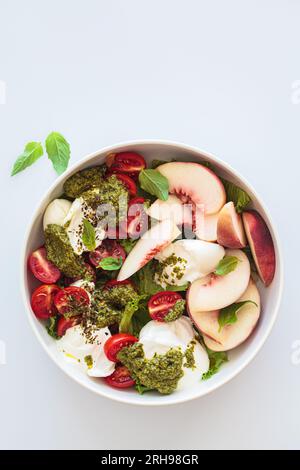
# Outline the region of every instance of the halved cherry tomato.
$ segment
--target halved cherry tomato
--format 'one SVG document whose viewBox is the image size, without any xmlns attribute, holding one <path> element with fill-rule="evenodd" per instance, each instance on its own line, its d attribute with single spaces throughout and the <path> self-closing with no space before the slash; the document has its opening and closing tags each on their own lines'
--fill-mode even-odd
<svg viewBox="0 0 300 470">
<path fill-rule="evenodd" d="M 114 362 L 118 362 L 117 355 L 119 351 L 123 348 L 133 344 L 139 340 L 134 336 L 124 333 L 120 333 L 118 334 L 113 335 L 105 342 L 104 347 L 104 351 L 106 355 L 109 360 Z"/>
<path fill-rule="evenodd" d="M 109 171 L 114 173 L 117 172 L 125 173 L 134 178 L 138 177 L 138 173 L 146 167 L 146 163 L 143 157 L 139 154 L 135 152 L 128 151 L 126 152 L 122 152 L 115 154 L 110 154 L 107 159 L 107 166 L 109 166 Z"/>
<path fill-rule="evenodd" d="M 117 258 L 118 260 L 121 256 L 123 263 L 126 257 L 126 253 L 122 246 L 121 246 L 114 240 L 105 239 L 99 247 L 94 251 L 89 253 L 89 259 L 92 264 L 97 267 L 99 266 L 99 262 L 103 259 L 109 257 Z"/>
<path fill-rule="evenodd" d="M 31 297 L 31 303 L 32 309 L 35 314 L 37 318 L 43 319 L 47 319 L 57 313 L 57 311 L 54 303 L 54 299 L 56 295 L 60 290 L 60 288 L 54 284 L 48 285 L 45 284 L 38 287 L 33 293 Z"/>
<path fill-rule="evenodd" d="M 86 272 L 87 274 L 85 279 L 89 282 L 96 282 L 96 272 L 94 268 L 88 263 L 84 263 L 86 268 Z M 63 281 L 65 286 L 68 286 L 73 283 L 77 281 L 82 279 L 82 275 L 77 277 L 72 278 L 68 277 L 64 277 Z"/>
<path fill-rule="evenodd" d="M 51 284 L 56 282 L 60 278 L 61 274 L 59 269 L 52 263 L 47 259 L 46 255 L 46 251 L 45 247 L 41 247 L 30 254 L 28 262 L 30 269 L 35 277 L 42 282 L 46 284 Z"/>
<path fill-rule="evenodd" d="M 121 182 L 122 182 L 125 187 L 127 190 L 130 196 L 135 196 L 137 192 L 137 187 L 135 182 L 131 177 L 126 174 L 124 174 L 116 172 L 110 172 L 110 170 L 107 174 L 108 176 L 112 174 L 115 174 L 116 178 Z"/>
<path fill-rule="evenodd" d="M 90 303 L 90 299 L 88 294 L 84 288 L 73 286 L 69 286 L 59 291 L 56 295 L 54 299 L 54 303 L 57 309 L 58 313 L 62 315 L 66 314 L 70 314 L 74 315 L 82 313 Z"/>
<path fill-rule="evenodd" d="M 57 325 L 57 332 L 58 336 L 62 336 L 65 334 L 66 330 L 74 326 L 78 325 L 81 321 L 81 316 L 77 316 L 66 318 L 62 316 L 62 317 L 59 318 Z"/>
<path fill-rule="evenodd" d="M 116 286 L 129 285 L 133 287 L 134 287 L 133 283 L 130 280 L 126 279 L 127 280 L 120 281 L 114 280 L 110 280 L 105 283 L 103 287 L 103 289 L 110 289 L 116 287 Z"/>
<path fill-rule="evenodd" d="M 150 317 L 154 320 L 163 322 L 165 317 L 173 306 L 175 305 L 178 300 L 182 300 L 182 296 L 179 293 L 171 291 L 163 291 L 156 294 L 152 296 L 148 302 L 148 308 Z"/>
<path fill-rule="evenodd" d="M 131 387 L 135 385 L 135 381 L 131 378 L 130 373 L 126 366 L 121 365 L 117 365 L 115 371 L 109 376 L 104 379 L 108 385 L 109 385 L 116 388 L 127 388 Z"/>
<path fill-rule="evenodd" d="M 145 202 L 144 198 L 140 197 L 136 197 L 130 201 L 128 205 L 127 226 L 127 233 L 129 237 L 134 239 L 139 237 L 148 230 L 148 216 L 145 210 L 144 202 Z"/>
</svg>

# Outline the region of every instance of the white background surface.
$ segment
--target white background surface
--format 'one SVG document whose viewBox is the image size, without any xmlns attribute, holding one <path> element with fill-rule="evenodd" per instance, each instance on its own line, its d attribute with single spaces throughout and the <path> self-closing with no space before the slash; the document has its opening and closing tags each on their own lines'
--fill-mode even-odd
<svg viewBox="0 0 300 470">
<path fill-rule="evenodd" d="M 0 104 L 1 206 L 1 224 L 0 237 L 1 255 L 0 338 L 6 344 L 6 365 L 0 365 L 1 398 L 0 405 L 0 448 L 59 448 L 110 449 L 165 448 L 170 449 L 263 448 L 300 448 L 300 367 L 292 364 L 293 343 L 300 338 L 299 273 L 299 209 L 300 103 L 293 88 L 300 77 L 299 45 L 300 41 L 300 3 L 296 0 L 269 1 L 131 0 L 44 0 L 0 0 L 0 79 L 6 83 L 6 104 Z M 38 201 L 56 177 L 46 156 L 25 172 L 10 179 L 11 165 L 28 140 L 43 140 L 52 129 L 62 132 L 72 144 L 72 163 L 105 145 L 128 139 L 157 138 L 176 140 L 198 146 L 219 156 L 245 175 L 263 197 L 279 229 L 285 257 L 285 293 L 277 323 L 267 343 L 252 364 L 230 383 L 212 394 L 196 401 L 163 409 L 139 408 L 116 403 L 92 394 L 71 381 L 51 362 L 33 335 L 25 315 L 19 288 L 19 260 L 25 228 Z"/>
</svg>

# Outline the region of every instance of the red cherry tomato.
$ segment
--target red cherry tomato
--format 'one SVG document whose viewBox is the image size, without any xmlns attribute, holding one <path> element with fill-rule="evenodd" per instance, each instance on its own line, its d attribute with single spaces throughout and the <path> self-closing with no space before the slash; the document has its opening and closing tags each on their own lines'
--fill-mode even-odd
<svg viewBox="0 0 300 470">
<path fill-rule="evenodd" d="M 59 318 L 57 325 L 57 332 L 58 336 L 62 336 L 65 334 L 66 330 L 74 326 L 78 325 L 81 321 L 81 316 L 76 316 L 68 318 L 66 318 L 62 316 L 62 317 Z"/>
<path fill-rule="evenodd" d="M 84 263 L 86 268 L 87 274 L 89 278 L 87 281 L 92 282 L 96 282 L 96 272 L 94 268 L 88 263 Z M 72 278 L 68 277 L 64 277 L 64 285 L 67 286 L 77 281 L 82 279 L 82 276 L 77 276 L 79 277 Z"/>
<path fill-rule="evenodd" d="M 47 259 L 46 255 L 46 251 L 45 247 L 41 247 L 30 254 L 28 262 L 30 269 L 35 277 L 42 282 L 46 284 L 50 284 L 55 283 L 59 279 L 61 274 L 59 269 L 52 263 Z"/>
<path fill-rule="evenodd" d="M 127 226 L 127 233 L 129 237 L 134 239 L 139 237 L 148 230 L 148 216 L 145 210 L 144 202 L 145 202 L 144 198 L 138 197 L 131 200 L 128 205 Z"/>
<path fill-rule="evenodd" d="M 148 302 L 148 308 L 150 317 L 154 320 L 159 321 L 164 321 L 164 317 L 167 315 L 171 308 L 175 305 L 178 300 L 182 300 L 182 296 L 179 293 L 171 291 L 163 291 L 156 294 L 152 296 Z"/>
<path fill-rule="evenodd" d="M 31 303 L 32 309 L 35 314 L 37 318 L 43 319 L 47 319 L 57 313 L 57 311 L 54 303 L 54 299 L 56 295 L 60 290 L 60 288 L 54 284 L 48 285 L 45 284 L 38 287 L 33 293 L 31 299 Z"/>
<path fill-rule="evenodd" d="M 92 264 L 97 267 L 102 259 L 109 257 L 117 258 L 118 260 L 121 256 L 123 263 L 126 257 L 126 253 L 124 249 L 114 240 L 105 239 L 99 247 L 94 251 L 89 253 L 89 259 Z"/>
<path fill-rule="evenodd" d="M 89 296 L 85 289 L 78 287 L 73 286 L 69 286 L 59 291 L 56 295 L 54 299 L 54 303 L 57 309 L 58 313 L 62 315 L 67 314 L 74 314 L 74 315 L 82 313 L 82 310 L 85 309 L 90 302 Z"/>
<path fill-rule="evenodd" d="M 122 152 L 115 154 L 109 154 L 107 161 L 107 165 L 110 167 L 109 171 L 114 173 L 119 172 L 127 174 L 135 178 L 137 177 L 139 172 L 145 168 L 146 168 L 146 163 L 144 159 L 139 153 L 133 152 L 128 151 L 126 152 Z"/>
<path fill-rule="evenodd" d="M 106 377 L 105 378 L 106 383 L 112 387 L 119 388 L 127 388 L 131 387 L 135 385 L 135 381 L 131 378 L 129 370 L 125 366 L 121 365 L 117 365 L 115 370 L 110 376 Z"/>
<path fill-rule="evenodd" d="M 125 279 L 127 280 L 120 281 L 114 280 L 110 280 L 105 283 L 103 287 L 103 289 L 110 289 L 116 287 L 116 286 L 129 285 L 133 287 L 134 287 L 133 283 L 129 280 Z"/>
<path fill-rule="evenodd" d="M 135 196 L 137 192 L 137 187 L 135 182 L 131 177 L 126 174 L 124 174 L 116 172 L 110 172 L 110 170 L 107 174 L 108 176 L 112 174 L 115 174 L 116 178 L 121 182 L 122 182 L 125 187 L 127 190 L 130 196 Z"/>
<path fill-rule="evenodd" d="M 104 347 L 104 351 L 106 355 L 109 360 L 114 362 L 118 362 L 117 355 L 118 353 L 121 349 L 137 342 L 138 340 L 137 338 L 131 335 L 124 333 L 120 333 L 118 334 L 113 335 L 105 342 Z"/>
</svg>

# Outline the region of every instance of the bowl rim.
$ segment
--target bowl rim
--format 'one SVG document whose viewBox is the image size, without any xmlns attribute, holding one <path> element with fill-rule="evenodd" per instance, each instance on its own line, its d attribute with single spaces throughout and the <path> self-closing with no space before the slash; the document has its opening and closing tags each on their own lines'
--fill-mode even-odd
<svg viewBox="0 0 300 470">
<path fill-rule="evenodd" d="M 118 402 L 132 405 L 147 406 L 168 406 L 186 402 L 202 397 L 211 393 L 224 385 L 230 381 L 235 377 L 252 362 L 262 348 L 270 334 L 278 317 L 278 314 L 283 292 L 284 274 L 283 258 L 281 244 L 277 229 L 273 222 L 270 212 L 260 196 L 244 176 L 220 158 L 196 146 L 186 144 L 178 141 L 158 139 L 139 139 L 135 140 L 122 141 L 115 144 L 103 147 L 96 151 L 87 155 L 72 165 L 61 175 L 55 179 L 34 209 L 31 219 L 26 229 L 21 252 L 21 290 L 23 302 L 26 308 L 27 317 L 33 331 L 38 341 L 51 359 L 65 374 L 89 391 L 101 396 Z M 101 154 L 109 153 L 117 150 L 122 147 L 145 145 L 151 144 L 182 149 L 183 150 L 190 151 L 213 160 L 222 167 L 235 175 L 252 193 L 259 202 L 267 217 L 272 230 L 277 252 L 279 270 L 278 275 L 277 301 L 273 309 L 273 316 L 266 328 L 265 332 L 256 345 L 251 354 L 233 371 L 221 381 L 210 388 L 211 389 L 201 391 L 193 396 L 176 398 L 176 395 L 169 395 L 170 400 L 161 402 L 159 400 L 154 402 L 142 401 L 123 397 L 121 392 L 119 397 L 112 395 L 108 386 L 106 392 L 101 389 L 97 390 L 82 381 L 79 377 L 75 377 L 68 369 L 63 367 L 44 342 L 35 324 L 30 305 L 26 292 L 25 266 L 27 266 L 26 251 L 28 240 L 40 208 L 44 203 L 55 188 L 79 167 Z"/>
</svg>

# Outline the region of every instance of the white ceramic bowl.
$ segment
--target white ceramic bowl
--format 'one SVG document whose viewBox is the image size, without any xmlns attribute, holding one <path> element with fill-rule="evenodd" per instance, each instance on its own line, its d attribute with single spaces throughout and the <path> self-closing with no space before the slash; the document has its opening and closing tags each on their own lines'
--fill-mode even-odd
<svg viewBox="0 0 300 470">
<path fill-rule="evenodd" d="M 58 178 L 48 191 L 35 211 L 26 234 L 24 248 L 21 263 L 21 277 L 22 291 L 29 321 L 33 330 L 44 349 L 56 364 L 68 375 L 83 386 L 98 394 L 121 402 L 140 405 L 166 405 L 179 403 L 203 396 L 223 385 L 234 377 L 249 364 L 261 348 L 270 333 L 276 318 L 282 293 L 283 281 L 282 257 L 277 233 L 271 220 L 269 213 L 260 198 L 247 181 L 228 165 L 215 157 L 196 148 L 175 142 L 148 140 L 122 143 L 102 149 L 84 158 Z M 261 283 L 259 287 L 261 293 L 263 310 L 259 323 L 250 338 L 244 344 L 229 353 L 230 361 L 221 368 L 220 372 L 207 381 L 201 381 L 192 388 L 165 396 L 150 392 L 140 396 L 135 390 L 119 390 L 111 388 L 100 379 L 94 379 L 89 377 L 75 365 L 67 363 L 57 350 L 55 342 L 48 334 L 43 324 L 37 320 L 30 307 L 30 297 L 34 288 L 39 284 L 27 270 L 27 261 L 29 254 L 43 243 L 42 219 L 44 211 L 50 201 L 61 195 L 64 181 L 72 174 L 87 167 L 104 163 L 106 154 L 118 151 L 133 150 L 141 153 L 148 162 L 154 159 L 169 160 L 174 159 L 190 161 L 211 161 L 219 174 L 235 182 L 247 191 L 252 198 L 254 207 L 258 210 L 265 219 L 271 232 L 275 246 L 277 267 L 274 279 L 270 287 L 264 288 Z"/>
</svg>

